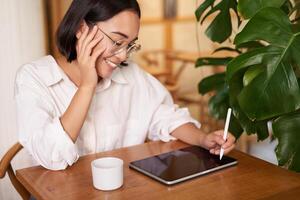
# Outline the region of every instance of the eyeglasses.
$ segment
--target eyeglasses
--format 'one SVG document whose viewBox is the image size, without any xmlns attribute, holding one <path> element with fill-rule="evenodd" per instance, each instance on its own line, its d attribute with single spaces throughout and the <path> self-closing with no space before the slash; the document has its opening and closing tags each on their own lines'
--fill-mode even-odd
<svg viewBox="0 0 300 200">
<path fill-rule="evenodd" d="M 116 55 L 124 51 L 126 51 L 127 58 L 131 56 L 132 54 L 133 53 L 139 51 L 141 49 L 141 45 L 134 42 L 132 42 L 128 44 L 123 44 L 122 40 L 118 40 L 116 41 L 113 39 L 98 26 L 97 26 L 100 31 L 108 38 L 113 42 L 113 44 L 111 48 L 110 47 L 110 51 L 112 55 Z M 94 25 L 96 25 L 95 23 Z"/>
</svg>

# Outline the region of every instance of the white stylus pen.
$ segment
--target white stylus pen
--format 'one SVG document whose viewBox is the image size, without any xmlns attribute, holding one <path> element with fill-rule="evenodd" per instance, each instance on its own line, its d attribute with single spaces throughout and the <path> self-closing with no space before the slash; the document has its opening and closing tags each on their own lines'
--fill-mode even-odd
<svg viewBox="0 0 300 200">
<path fill-rule="evenodd" d="M 226 118 L 224 131 L 223 138 L 226 142 L 228 131 L 229 125 L 232 109 L 230 108 L 228 108 L 227 114 Z M 224 149 L 222 148 L 221 147 L 220 154 L 220 161 L 222 158 L 224 153 Z"/>
</svg>

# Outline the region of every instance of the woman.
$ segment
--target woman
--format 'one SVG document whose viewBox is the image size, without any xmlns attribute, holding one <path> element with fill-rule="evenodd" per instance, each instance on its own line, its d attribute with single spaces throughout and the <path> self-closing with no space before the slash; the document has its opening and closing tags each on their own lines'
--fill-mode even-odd
<svg viewBox="0 0 300 200">
<path fill-rule="evenodd" d="M 20 143 L 25 147 L 38 163 L 46 168 L 54 170 L 61 170 L 74 163 L 82 155 L 143 143 L 145 139 L 169 141 L 177 138 L 190 144 L 198 145 L 210 150 L 214 154 L 219 154 L 221 145 L 227 153 L 233 149 L 235 138 L 229 133 L 226 143 L 222 138 L 223 131 L 217 131 L 209 134 L 205 134 L 199 130 L 199 123 L 190 117 L 187 109 L 179 109 L 174 105 L 170 95 L 164 87 L 154 78 L 140 69 L 137 65 L 131 62 L 126 63 L 130 54 L 139 49 L 137 42 L 140 24 L 140 9 L 136 0 L 109 1 L 103 0 L 74 0 L 57 30 L 57 46 L 63 56 L 57 59 L 47 56 L 21 67 L 17 74 L 16 81 L 16 95 L 19 136 Z"/>
</svg>

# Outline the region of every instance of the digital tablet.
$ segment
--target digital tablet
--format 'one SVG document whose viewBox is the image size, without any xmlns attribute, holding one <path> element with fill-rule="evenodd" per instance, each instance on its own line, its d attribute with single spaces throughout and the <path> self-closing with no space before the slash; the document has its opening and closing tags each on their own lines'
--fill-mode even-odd
<svg viewBox="0 0 300 200">
<path fill-rule="evenodd" d="M 208 150 L 197 146 L 190 146 L 185 148 L 154 156 L 140 160 L 134 161 L 129 164 L 129 167 L 136 170 L 165 184 L 170 185 L 177 183 L 199 176 L 237 164 L 237 160 L 233 158 L 227 156 L 223 156 L 222 160 L 219 159 L 219 155 L 210 154 Z"/>
</svg>

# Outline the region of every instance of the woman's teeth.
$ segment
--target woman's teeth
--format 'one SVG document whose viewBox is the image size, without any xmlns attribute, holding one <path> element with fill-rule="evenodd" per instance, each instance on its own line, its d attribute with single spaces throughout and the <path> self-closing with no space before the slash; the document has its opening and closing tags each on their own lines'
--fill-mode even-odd
<svg viewBox="0 0 300 200">
<path fill-rule="evenodd" d="M 107 64 L 109 64 L 112 68 L 116 68 L 118 65 L 108 60 L 105 60 Z"/>
</svg>

